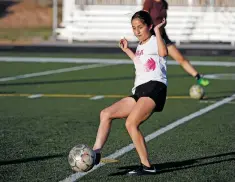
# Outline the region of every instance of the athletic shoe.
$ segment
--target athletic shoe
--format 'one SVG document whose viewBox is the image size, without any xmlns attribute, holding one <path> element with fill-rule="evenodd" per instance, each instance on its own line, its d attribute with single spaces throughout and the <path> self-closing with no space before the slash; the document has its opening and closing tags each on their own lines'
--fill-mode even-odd
<svg viewBox="0 0 235 182">
<path fill-rule="evenodd" d="M 209 80 L 206 79 L 202 77 L 198 80 L 197 79 L 197 83 L 202 86 L 206 86 L 209 85 Z"/>
<path fill-rule="evenodd" d="M 153 175 L 157 173 L 157 171 L 155 167 L 155 166 L 148 167 L 142 164 L 139 166 L 139 167 L 133 170 L 128 172 L 127 174 L 130 175 L 137 175 L 135 176 L 144 175 Z"/>
</svg>

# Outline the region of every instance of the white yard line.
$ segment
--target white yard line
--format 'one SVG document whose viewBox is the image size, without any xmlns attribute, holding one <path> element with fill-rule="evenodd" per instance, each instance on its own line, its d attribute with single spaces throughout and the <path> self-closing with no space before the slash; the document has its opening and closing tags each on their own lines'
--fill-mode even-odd
<svg viewBox="0 0 235 182">
<path fill-rule="evenodd" d="M 98 96 L 91 97 L 90 100 L 99 100 L 105 98 L 105 96 L 103 95 L 96 95 Z"/>
<path fill-rule="evenodd" d="M 103 67 L 113 65 L 111 64 L 90 64 L 90 65 L 74 66 L 76 67 L 65 68 L 54 70 L 43 71 L 43 72 L 32 73 L 20 75 L 10 77 L 0 78 L 0 82 L 15 80 L 27 78 L 42 76 L 55 74 L 68 72 L 82 70 L 93 68 Z"/>
<path fill-rule="evenodd" d="M 160 135 L 168 131 L 195 118 L 204 114 L 221 106 L 230 102 L 235 99 L 235 94 L 234 94 L 231 96 L 226 98 L 200 110 L 182 118 L 178 120 L 177 120 L 170 124 L 152 133 L 145 137 L 146 142 L 148 142 Z M 84 176 L 105 165 L 105 163 L 101 163 L 93 168 L 92 170 L 86 173 L 76 173 L 71 175 L 65 179 L 60 182 L 72 182 L 76 181 Z M 110 158 L 115 159 L 134 149 L 134 147 L 133 143 L 129 144 L 129 145 L 118 150 L 112 154 L 106 157 L 106 158 Z"/>
<path fill-rule="evenodd" d="M 198 102 L 203 103 L 207 103 L 205 104 L 210 103 L 214 103 L 218 101 L 215 100 L 201 100 Z M 226 104 L 235 104 L 235 102 L 231 102 L 233 101 L 230 102 Z"/>
<path fill-rule="evenodd" d="M 60 69 L 55 70 L 43 71 L 45 72 L 32 73 L 20 75 L 10 77 L 0 78 L 0 82 L 15 80 L 33 77 L 43 76 L 48 75 L 67 72 L 81 70 L 100 67 L 108 66 L 114 64 L 133 64 L 130 60 L 124 59 L 104 59 L 74 58 L 49 58 L 29 57 L 0 57 L 0 62 L 50 62 L 60 63 L 58 62 L 65 63 L 97 63 L 99 64 L 86 65 Z M 205 61 L 192 61 L 190 62 L 194 65 L 203 66 L 226 66 L 224 67 L 231 66 L 235 66 L 235 62 L 225 62 Z M 177 65 L 179 64 L 175 61 L 168 61 L 167 65 Z"/>
<path fill-rule="evenodd" d="M 0 61 L 5 62 L 42 62 L 46 63 L 50 62 L 59 63 L 110 63 L 108 64 L 115 63 L 113 64 L 119 63 L 125 64 L 130 64 L 132 63 L 131 61 L 126 59 L 127 60 L 119 59 L 102 59 L 96 58 L 98 59 L 82 58 L 50 58 L 42 57 L 44 58 L 38 57 L 0 57 Z"/>
<path fill-rule="evenodd" d="M 81 58 L 49 58 L 43 57 L 45 58 L 33 57 L 0 57 L 0 63 L 1 61 L 4 62 L 52 62 L 59 63 L 57 62 L 66 63 L 99 63 L 118 64 L 134 64 L 128 59 L 99 59 Z M 229 62 L 211 61 L 190 61 L 191 64 L 198 66 L 221 66 L 226 67 L 235 66 L 235 62 Z M 168 60 L 167 64 L 170 65 L 178 65 L 178 63 L 176 61 Z"/>
</svg>

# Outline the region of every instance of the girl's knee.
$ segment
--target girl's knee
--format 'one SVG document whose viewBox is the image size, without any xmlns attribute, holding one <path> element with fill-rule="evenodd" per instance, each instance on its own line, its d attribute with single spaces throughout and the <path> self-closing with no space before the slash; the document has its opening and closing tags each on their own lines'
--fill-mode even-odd
<svg viewBox="0 0 235 182">
<path fill-rule="evenodd" d="M 108 109 L 103 109 L 100 113 L 100 120 L 103 121 L 109 120 L 111 118 L 111 114 Z"/>
<path fill-rule="evenodd" d="M 125 126 L 128 131 L 129 132 L 133 130 L 134 130 L 138 129 L 138 125 L 134 122 L 127 120 L 125 124 Z"/>
</svg>

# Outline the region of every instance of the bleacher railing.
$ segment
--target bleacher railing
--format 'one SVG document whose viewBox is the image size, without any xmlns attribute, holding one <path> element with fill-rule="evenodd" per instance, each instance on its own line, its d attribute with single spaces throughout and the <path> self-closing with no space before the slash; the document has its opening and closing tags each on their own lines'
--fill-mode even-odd
<svg viewBox="0 0 235 182">
<path fill-rule="evenodd" d="M 235 0 L 167 0 L 168 4 L 172 6 L 204 6 L 221 7 L 235 7 Z M 76 4 L 79 5 L 132 5 L 143 4 L 144 0 L 75 0 Z"/>
<path fill-rule="evenodd" d="M 68 42 L 73 42 L 73 40 L 84 41 L 96 40 L 101 41 L 117 41 L 124 34 L 130 38 L 128 39 L 134 41 L 134 36 L 130 29 L 126 28 L 129 24 L 130 13 L 135 11 L 136 9 L 142 7 L 143 0 L 63 0 L 63 20 L 61 24 L 61 28 L 56 29 L 57 38 L 63 40 L 68 40 Z M 235 44 L 235 19 L 234 15 L 235 5 L 235 0 L 166 0 L 169 2 L 168 21 L 168 25 L 166 28 L 172 40 L 179 44 L 183 42 L 219 42 Z M 222 2 L 223 6 L 217 4 Z M 226 3 L 231 5 L 225 5 Z M 121 8 L 122 6 L 127 8 Z"/>
</svg>

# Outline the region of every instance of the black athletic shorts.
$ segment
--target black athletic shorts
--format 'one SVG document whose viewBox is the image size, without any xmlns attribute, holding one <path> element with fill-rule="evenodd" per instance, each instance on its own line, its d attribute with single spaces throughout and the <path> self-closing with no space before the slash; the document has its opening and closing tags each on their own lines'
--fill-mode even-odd
<svg viewBox="0 0 235 182">
<path fill-rule="evenodd" d="M 164 83 L 157 81 L 150 81 L 148 82 L 143 84 L 136 87 L 135 94 L 130 96 L 130 97 L 134 98 L 136 102 L 137 102 L 139 98 L 144 97 L 149 97 L 155 102 L 156 106 L 153 111 L 154 112 L 161 112 L 163 109 L 165 104 L 167 92 L 167 87 Z"/>
<path fill-rule="evenodd" d="M 162 37 L 165 42 L 166 46 L 168 46 L 174 44 L 169 38 L 165 30 L 165 28 L 164 28 L 162 33 Z"/>
</svg>

